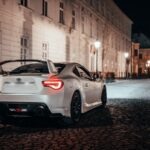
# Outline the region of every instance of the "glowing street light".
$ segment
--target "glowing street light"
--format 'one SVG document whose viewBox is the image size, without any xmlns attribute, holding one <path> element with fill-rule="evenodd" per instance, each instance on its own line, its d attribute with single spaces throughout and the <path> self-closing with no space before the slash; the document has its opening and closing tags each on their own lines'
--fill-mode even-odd
<svg viewBox="0 0 150 150">
<path fill-rule="evenodd" d="M 146 65 L 147 73 L 149 76 L 150 72 L 150 60 L 147 60 Z"/>
<path fill-rule="evenodd" d="M 100 48 L 101 44 L 101 42 L 97 40 L 97 42 L 96 40 L 94 44 L 96 51 L 96 72 L 98 72 L 98 49 Z"/>
<path fill-rule="evenodd" d="M 94 44 L 96 49 L 98 49 L 101 45 L 100 41 L 95 41 L 95 43 Z"/>
<path fill-rule="evenodd" d="M 124 55 L 126 59 L 129 57 L 129 53 L 127 52 L 125 52 Z"/>
</svg>

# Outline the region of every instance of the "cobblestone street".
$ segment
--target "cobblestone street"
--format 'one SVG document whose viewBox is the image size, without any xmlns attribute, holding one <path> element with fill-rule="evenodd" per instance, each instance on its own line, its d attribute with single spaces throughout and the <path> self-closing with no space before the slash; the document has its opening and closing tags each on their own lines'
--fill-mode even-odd
<svg viewBox="0 0 150 150">
<path fill-rule="evenodd" d="M 11 121 L 11 123 L 4 126 L 5 125 L 0 124 L 0 150 L 9 150 L 13 149 L 19 150 L 23 149 L 28 150 L 30 149 L 35 150 L 43 149 L 52 150 L 111 150 L 149 150 L 150 146 L 150 101 L 146 100 L 135 100 L 119 99 L 121 100 L 110 99 L 106 108 L 107 109 L 98 108 L 89 112 L 82 116 L 81 122 L 78 125 L 66 127 L 57 123 L 57 120 L 45 120 L 29 119 L 18 121 Z"/>
</svg>

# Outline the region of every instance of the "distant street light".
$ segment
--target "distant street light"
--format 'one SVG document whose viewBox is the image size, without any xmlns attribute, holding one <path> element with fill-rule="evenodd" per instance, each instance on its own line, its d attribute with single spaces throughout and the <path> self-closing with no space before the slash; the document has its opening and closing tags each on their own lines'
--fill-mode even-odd
<svg viewBox="0 0 150 150">
<path fill-rule="evenodd" d="M 129 53 L 127 52 L 124 53 L 125 61 L 125 66 L 126 78 L 128 78 L 128 69 L 129 60 L 128 56 L 129 58 Z"/>
<path fill-rule="evenodd" d="M 126 59 L 129 57 L 129 53 L 127 52 L 125 52 L 124 55 Z"/>
<path fill-rule="evenodd" d="M 150 60 L 147 60 L 146 66 L 148 77 L 150 74 Z"/>
<path fill-rule="evenodd" d="M 100 48 L 101 44 L 101 42 L 97 40 L 97 42 L 96 40 L 94 44 L 96 51 L 96 72 L 98 72 L 98 49 Z"/>
</svg>

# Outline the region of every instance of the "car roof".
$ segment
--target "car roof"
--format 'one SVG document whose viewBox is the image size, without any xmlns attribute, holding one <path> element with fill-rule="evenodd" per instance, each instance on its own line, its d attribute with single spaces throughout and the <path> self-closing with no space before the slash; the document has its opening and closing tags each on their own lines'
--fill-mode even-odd
<svg viewBox="0 0 150 150">
<path fill-rule="evenodd" d="M 74 62 L 54 62 L 54 64 L 58 64 L 71 65 L 78 65 L 78 63 Z"/>
</svg>

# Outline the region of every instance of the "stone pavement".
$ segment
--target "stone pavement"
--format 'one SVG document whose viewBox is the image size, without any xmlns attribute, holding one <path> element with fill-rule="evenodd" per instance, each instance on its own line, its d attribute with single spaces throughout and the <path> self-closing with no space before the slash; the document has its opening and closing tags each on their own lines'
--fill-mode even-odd
<svg viewBox="0 0 150 150">
<path fill-rule="evenodd" d="M 4 125 L 0 124 L 0 150 L 63 150 L 149 150 L 150 146 L 150 101 L 146 100 L 119 100 L 113 99 L 108 101 L 110 102 L 104 110 L 100 107 L 89 112 L 83 115 L 81 121 L 78 125 L 70 126 L 59 125 L 58 120 L 48 119 L 24 119 L 13 121 L 15 120 L 10 120 L 9 124 Z"/>
</svg>

